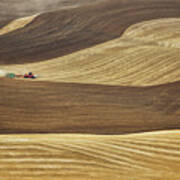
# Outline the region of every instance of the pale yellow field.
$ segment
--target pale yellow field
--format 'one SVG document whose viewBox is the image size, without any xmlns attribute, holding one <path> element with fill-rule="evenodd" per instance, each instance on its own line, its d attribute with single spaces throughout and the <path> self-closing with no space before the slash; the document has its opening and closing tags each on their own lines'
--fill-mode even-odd
<svg viewBox="0 0 180 180">
<path fill-rule="evenodd" d="M 39 14 L 37 14 L 32 16 L 21 18 L 20 18 L 11 22 L 7 25 L 0 29 L 0 35 L 3 35 L 9 33 L 18 29 L 20 29 L 24 27 L 33 21 L 38 15 Z"/>
<path fill-rule="evenodd" d="M 68 180 L 92 180 L 96 179 L 101 180 L 108 180 L 112 179 L 125 180 L 137 179 L 150 180 L 178 180 L 180 177 L 180 130 L 175 131 L 165 131 L 139 134 L 110 136 L 86 135 L 60 135 L 56 134 L 48 135 L 4 135 L 0 136 L 0 178 L 7 180 L 11 179 L 15 180 L 34 179 L 32 180 L 60 179 L 62 178 Z"/>
<path fill-rule="evenodd" d="M 149 21 L 143 22 L 133 25 L 126 30 L 123 36 L 125 37 L 143 41 L 146 42 L 155 41 L 159 46 L 163 46 L 171 48 L 180 48 L 180 19 L 178 18 L 170 18 L 168 19 L 151 20 Z"/>
<path fill-rule="evenodd" d="M 21 65 L 1 66 L 0 69 L 23 74 L 24 72 L 32 71 L 40 76 L 37 80 L 44 81 L 65 82 L 88 83 L 116 85 L 144 86 L 162 84 L 180 80 L 180 60 L 179 62 L 180 54 L 179 44 L 180 34 L 179 30 L 180 28 L 180 19 L 174 19 L 170 19 L 154 20 L 134 25 L 127 30 L 122 37 L 97 46 L 74 53 L 66 56 L 48 60 L 47 61 Z"/>
</svg>

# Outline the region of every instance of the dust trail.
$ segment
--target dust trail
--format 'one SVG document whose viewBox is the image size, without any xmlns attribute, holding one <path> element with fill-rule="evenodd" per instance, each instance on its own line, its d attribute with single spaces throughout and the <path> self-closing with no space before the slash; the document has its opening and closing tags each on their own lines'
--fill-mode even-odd
<svg viewBox="0 0 180 180">
<path fill-rule="evenodd" d="M 4 77 L 5 76 L 7 72 L 3 70 L 0 69 L 0 77 Z"/>
</svg>

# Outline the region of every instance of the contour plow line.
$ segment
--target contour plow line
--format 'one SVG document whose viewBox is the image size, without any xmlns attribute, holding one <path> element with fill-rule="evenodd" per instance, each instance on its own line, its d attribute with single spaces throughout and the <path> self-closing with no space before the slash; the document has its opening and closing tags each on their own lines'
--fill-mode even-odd
<svg viewBox="0 0 180 180">
<path fill-rule="evenodd" d="M 0 178 L 8 180 L 13 178 L 14 180 L 19 179 L 33 179 L 44 180 L 62 178 L 70 180 L 84 179 L 91 180 L 89 179 L 107 180 L 111 178 L 125 180 L 132 176 L 134 180 L 144 179 L 153 180 L 155 179 L 160 180 L 164 178 L 167 180 L 180 179 L 180 130 L 169 131 L 163 131 L 126 135 L 107 135 L 103 136 L 97 135 L 77 135 L 73 134 L 61 135 L 56 134 L 42 135 L 0 135 Z"/>
</svg>

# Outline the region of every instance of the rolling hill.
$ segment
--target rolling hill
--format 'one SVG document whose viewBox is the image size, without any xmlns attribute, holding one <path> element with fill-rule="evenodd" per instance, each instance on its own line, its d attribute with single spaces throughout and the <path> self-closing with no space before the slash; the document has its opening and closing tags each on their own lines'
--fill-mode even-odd
<svg viewBox="0 0 180 180">
<path fill-rule="evenodd" d="M 13 32 L 0 36 L 0 64 L 17 64 L 41 61 L 62 56 L 83 49 L 120 37 L 129 26 L 143 21 L 161 18 L 180 17 L 180 7 L 177 0 L 152 0 L 144 1 L 140 0 L 132 1 L 107 0 L 102 2 L 79 7 L 54 11 L 41 14 L 37 17 L 29 24 L 23 28 Z"/>
<path fill-rule="evenodd" d="M 108 180 L 180 180 L 180 174 L 180 84 L 180 43 L 180 0 L 74 0 L 31 0 L 27 1 L 17 0 L 0 0 L 0 7 L 0 179 L 7 180 Z M 28 72 L 33 72 L 38 75 L 36 79 L 26 79 L 22 78 L 9 79 L 4 75 L 9 72 L 23 75 Z"/>
<path fill-rule="evenodd" d="M 180 54 L 179 44 L 180 34 L 179 30 L 180 26 L 180 18 L 169 18 L 167 19 L 161 19 L 142 22 L 129 27 L 120 38 L 103 43 L 65 56 L 47 60 L 42 62 L 31 63 L 19 65 L 11 65 L 1 66 L 1 69 L 12 72 L 23 74 L 26 72 L 31 71 L 39 75 L 38 81 L 65 82 L 97 84 L 133 86 L 149 86 L 174 82 L 180 80 L 180 60 L 179 62 Z"/>
</svg>

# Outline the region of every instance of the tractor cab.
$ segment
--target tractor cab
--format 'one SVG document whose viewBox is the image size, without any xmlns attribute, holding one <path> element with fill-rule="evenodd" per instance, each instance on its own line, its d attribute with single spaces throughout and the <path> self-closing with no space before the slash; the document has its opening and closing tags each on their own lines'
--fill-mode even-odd
<svg viewBox="0 0 180 180">
<path fill-rule="evenodd" d="M 36 74 L 35 76 L 32 72 L 30 72 L 27 74 L 28 73 L 24 74 L 24 78 L 28 78 L 35 79 L 36 78 Z"/>
</svg>

